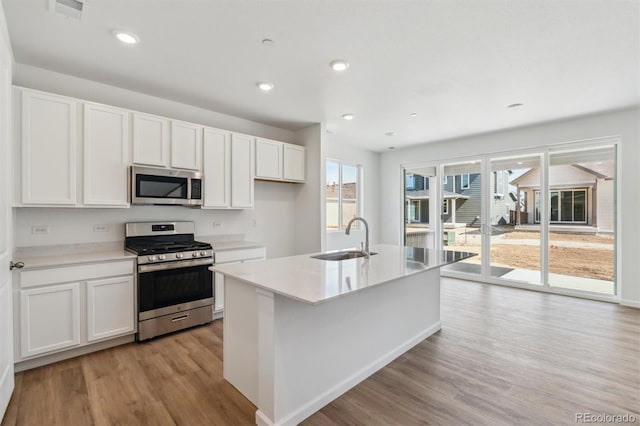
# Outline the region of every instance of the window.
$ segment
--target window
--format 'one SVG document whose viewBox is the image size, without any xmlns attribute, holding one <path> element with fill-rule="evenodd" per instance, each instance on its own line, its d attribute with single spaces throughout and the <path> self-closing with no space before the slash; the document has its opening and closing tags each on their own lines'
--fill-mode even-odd
<svg viewBox="0 0 640 426">
<path fill-rule="evenodd" d="M 579 189 L 574 190 L 550 191 L 550 205 L 549 209 L 550 213 L 549 219 L 551 223 L 587 223 L 586 189 Z M 535 217 L 535 222 L 540 222 L 539 203 L 540 205 L 540 191 L 535 191 L 535 204 L 536 208 Z"/>
<path fill-rule="evenodd" d="M 448 200 L 446 199 L 444 200 L 443 201 L 443 208 L 442 213 L 446 215 L 450 212 L 447 211 L 449 210 L 448 205 Z"/>
<path fill-rule="evenodd" d="M 333 160 L 327 160 L 326 165 L 326 230 L 340 230 L 345 229 L 349 221 L 354 217 L 360 215 L 361 173 L 361 166 L 347 164 Z"/>
<path fill-rule="evenodd" d="M 461 177 L 461 189 L 468 189 L 470 186 L 470 181 L 469 174 L 462 174 Z"/>
<path fill-rule="evenodd" d="M 407 173 L 406 175 L 405 186 L 407 190 L 414 190 L 415 188 L 415 179 L 414 174 Z"/>
</svg>

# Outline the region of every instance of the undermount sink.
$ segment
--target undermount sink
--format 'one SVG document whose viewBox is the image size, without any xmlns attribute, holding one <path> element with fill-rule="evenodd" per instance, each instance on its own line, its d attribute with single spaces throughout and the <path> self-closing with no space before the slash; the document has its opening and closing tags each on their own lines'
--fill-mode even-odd
<svg viewBox="0 0 640 426">
<path fill-rule="evenodd" d="M 348 251 L 343 251 L 328 253 L 318 255 L 310 256 L 313 258 L 324 260 L 339 261 L 353 259 L 362 257 L 366 257 L 366 254 L 361 251 L 355 250 Z M 370 255 L 376 255 L 376 252 L 371 252 Z"/>
</svg>

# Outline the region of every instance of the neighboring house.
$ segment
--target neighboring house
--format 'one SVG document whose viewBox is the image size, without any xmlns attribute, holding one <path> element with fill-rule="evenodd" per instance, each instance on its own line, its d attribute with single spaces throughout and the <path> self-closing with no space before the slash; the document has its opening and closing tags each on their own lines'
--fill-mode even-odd
<svg viewBox="0 0 640 426">
<path fill-rule="evenodd" d="M 481 206 L 481 175 L 477 173 L 450 175 L 443 178 L 443 205 L 441 210 L 444 223 L 448 225 L 454 225 L 480 226 Z M 408 224 L 429 224 L 429 178 L 418 174 L 407 174 L 405 183 L 406 205 L 406 216 Z M 495 225 L 508 224 L 510 210 L 515 209 L 515 204 L 509 194 L 509 171 L 497 171 L 492 173 L 491 223 Z"/>
<path fill-rule="evenodd" d="M 565 165 L 557 165 L 549 168 L 550 209 L 550 223 L 592 226 L 597 228 L 598 232 L 614 232 L 614 196 L 613 161 L 603 161 L 602 162 Z M 511 185 L 516 187 L 516 193 L 521 194 L 519 198 L 524 201 L 517 224 L 536 224 L 540 222 L 540 169 L 533 168 L 510 182 Z"/>
</svg>

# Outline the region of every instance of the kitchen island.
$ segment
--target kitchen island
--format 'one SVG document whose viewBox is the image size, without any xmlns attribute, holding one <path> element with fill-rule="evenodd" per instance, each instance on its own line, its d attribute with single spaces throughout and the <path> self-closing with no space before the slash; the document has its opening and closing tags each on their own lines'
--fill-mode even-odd
<svg viewBox="0 0 640 426">
<path fill-rule="evenodd" d="M 293 425 L 300 422 L 396 358 L 440 329 L 440 267 L 473 256 L 471 253 L 432 250 L 388 245 L 377 245 L 371 248 L 376 255 L 340 261 L 323 260 L 304 255 L 241 264 L 217 266 L 211 269 L 225 275 L 224 356 L 224 378 L 257 406 L 256 423 L 260 425 Z"/>
</svg>

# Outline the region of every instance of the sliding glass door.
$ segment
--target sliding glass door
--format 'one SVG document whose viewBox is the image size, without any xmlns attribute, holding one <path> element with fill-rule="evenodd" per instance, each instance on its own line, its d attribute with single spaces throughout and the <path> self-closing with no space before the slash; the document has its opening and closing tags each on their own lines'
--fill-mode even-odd
<svg viewBox="0 0 640 426">
<path fill-rule="evenodd" d="M 540 225 L 535 225 L 540 216 L 540 202 L 536 196 L 541 188 L 542 154 L 532 154 L 524 156 L 491 158 L 489 176 L 491 180 L 487 200 L 489 205 L 490 257 L 489 277 L 539 285 L 543 283 L 542 274 Z"/>
<path fill-rule="evenodd" d="M 549 265 L 548 282 L 551 287 L 607 294 L 611 295 L 615 294 L 615 230 L 616 205 L 616 148 L 612 145 L 588 149 L 574 150 L 551 150 L 549 157 L 549 181 L 550 205 L 548 253 Z"/>
<path fill-rule="evenodd" d="M 598 143 L 566 145 L 443 162 L 419 168 L 406 167 L 405 184 L 405 245 L 473 252 L 479 255 L 443 268 L 444 273 L 463 278 L 469 277 L 490 282 L 536 288 L 567 294 L 616 295 L 616 258 L 617 188 L 616 176 L 617 146 L 614 139 Z"/>
<path fill-rule="evenodd" d="M 441 165 L 441 209 L 439 217 L 442 223 L 442 244 L 444 249 L 477 253 L 478 255 L 445 267 L 447 271 L 478 277 L 482 275 L 484 216 L 483 212 L 485 204 L 483 197 L 484 190 L 483 185 L 482 160 L 479 158 Z"/>
</svg>

